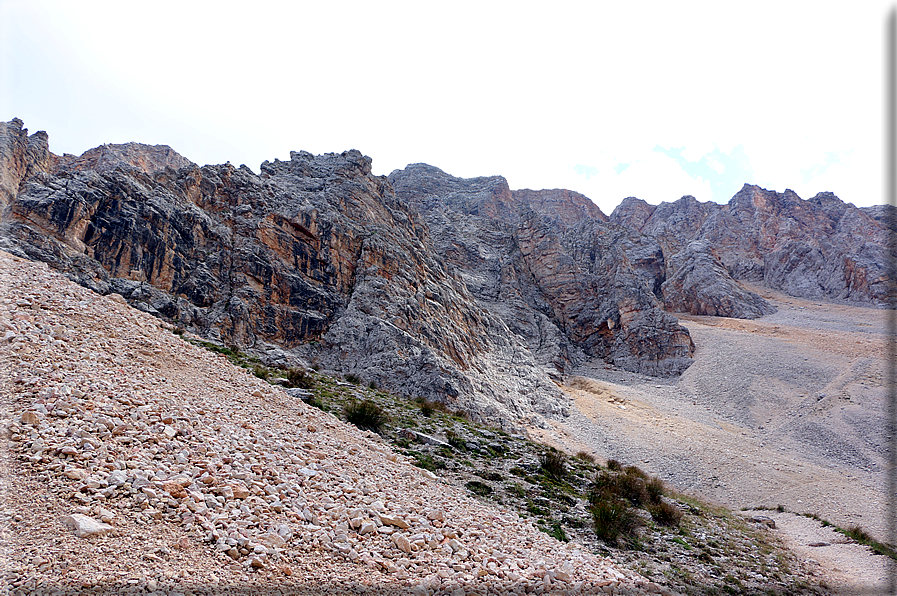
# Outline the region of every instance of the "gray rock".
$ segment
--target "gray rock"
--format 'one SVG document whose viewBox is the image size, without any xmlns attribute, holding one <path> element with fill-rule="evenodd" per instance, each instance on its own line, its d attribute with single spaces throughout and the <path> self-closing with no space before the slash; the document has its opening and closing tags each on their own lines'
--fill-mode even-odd
<svg viewBox="0 0 897 596">
<path fill-rule="evenodd" d="M 760 296 L 741 287 L 736 281 L 732 279 L 723 265 L 713 253 L 710 243 L 705 240 L 690 242 L 684 249 L 676 254 L 667 261 L 668 269 L 671 273 L 661 287 L 666 308 L 675 312 L 684 312 L 693 314 L 752 319 L 776 312 L 775 308 Z"/>
<path fill-rule="evenodd" d="M 114 531 L 114 527 L 110 525 L 94 519 L 83 514 L 75 513 L 64 517 L 60 520 L 66 527 L 73 530 L 78 537 L 85 537 L 102 536 L 110 533 Z"/>
<path fill-rule="evenodd" d="M 423 444 L 439 446 L 452 449 L 451 445 L 441 440 L 426 434 L 410 429 L 402 429 L 397 433 L 404 437 Z"/>
</svg>

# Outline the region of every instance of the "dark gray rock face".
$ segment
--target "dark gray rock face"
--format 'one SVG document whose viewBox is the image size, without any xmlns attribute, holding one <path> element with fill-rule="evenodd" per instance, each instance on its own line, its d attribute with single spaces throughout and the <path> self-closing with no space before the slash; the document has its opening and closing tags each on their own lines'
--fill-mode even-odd
<svg viewBox="0 0 897 596">
<path fill-rule="evenodd" d="M 670 261 L 694 241 L 707 240 L 726 272 L 717 270 L 717 275 L 726 275 L 735 280 L 759 282 L 792 295 L 814 299 L 831 299 L 859 304 L 882 305 L 887 302 L 887 263 L 890 256 L 887 246 L 888 208 L 858 208 L 842 201 L 831 193 L 821 193 L 808 200 L 803 200 L 790 190 L 780 193 L 746 184 L 726 205 L 698 202 L 691 196 L 672 203 L 663 203 L 652 209 L 636 199 L 627 199 L 611 216 L 610 220 L 652 237 L 662 246 L 666 260 Z M 666 302 L 680 308 L 686 306 L 680 291 Z M 751 312 L 753 308 L 746 304 L 734 311 Z M 686 308 L 685 312 L 696 312 L 703 309 L 699 300 L 696 309 Z M 676 273 L 667 267 L 667 276 L 672 277 Z"/>
<path fill-rule="evenodd" d="M 704 239 L 692 242 L 684 249 L 672 256 L 667 262 L 668 270 L 674 272 L 662 283 L 662 292 L 666 308 L 674 312 L 688 312 L 692 314 L 751 319 L 774 313 L 776 309 L 758 295 L 741 287 L 728 274 L 723 265 L 713 252 L 710 243 Z"/>
<path fill-rule="evenodd" d="M 642 249 L 649 261 L 657 256 L 657 246 L 643 247 L 645 239 L 618 226 L 607 225 L 601 211 L 558 191 L 511 191 L 503 177 L 459 179 L 427 164 L 413 164 L 388 176 L 398 196 L 424 215 L 438 252 L 454 265 L 481 305 L 505 321 L 510 328 L 524 338 L 541 365 L 562 373 L 589 357 L 598 356 L 626 369 L 656 375 L 678 374 L 690 364 L 693 345 L 687 331 L 663 311 L 652 290 L 655 280 L 646 283 L 644 272 L 632 267 L 622 246 Z"/>
</svg>

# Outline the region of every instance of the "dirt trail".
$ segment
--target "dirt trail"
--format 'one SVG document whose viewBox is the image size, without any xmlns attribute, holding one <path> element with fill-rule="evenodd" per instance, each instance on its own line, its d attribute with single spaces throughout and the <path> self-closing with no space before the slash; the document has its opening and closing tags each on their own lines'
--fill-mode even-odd
<svg viewBox="0 0 897 596">
<path fill-rule="evenodd" d="M 826 582 L 837 594 L 845 596 L 863 596 L 885 594 L 893 561 L 883 556 L 869 555 L 869 549 L 850 540 L 830 527 L 823 527 L 818 521 L 791 513 L 764 512 L 776 522 L 775 532 L 787 547 L 805 560 L 817 562 L 818 574 L 826 577 Z"/>
<path fill-rule="evenodd" d="M 571 417 L 540 434 L 542 438 L 574 452 L 583 451 L 637 465 L 679 489 L 738 510 L 747 507 L 783 505 L 789 511 L 816 514 L 843 527 L 858 525 L 880 540 L 885 540 L 887 445 L 883 422 L 887 417 L 884 349 L 886 313 L 882 310 L 812 302 L 752 287 L 779 308 L 778 313 L 752 321 L 682 315 L 681 322 L 690 330 L 696 345 L 695 362 L 680 378 L 661 380 L 621 371 L 597 361 L 581 368 L 566 389 L 576 407 Z M 879 577 L 882 557 L 874 556 L 866 549 L 855 550 L 851 564 L 828 559 L 825 548 L 812 548 L 812 557 L 837 585 L 862 590 L 864 578 Z M 783 523 L 780 533 L 801 544 L 793 523 Z"/>
</svg>

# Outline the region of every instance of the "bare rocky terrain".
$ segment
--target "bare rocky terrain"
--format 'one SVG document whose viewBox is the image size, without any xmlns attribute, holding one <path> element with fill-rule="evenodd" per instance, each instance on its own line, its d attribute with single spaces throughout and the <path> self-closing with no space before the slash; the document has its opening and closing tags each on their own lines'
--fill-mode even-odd
<svg viewBox="0 0 897 596">
<path fill-rule="evenodd" d="M 668 594 L 713 580 L 743 593 L 830 594 L 819 565 L 782 550 L 770 530 L 733 519 L 731 514 L 687 500 L 677 502 L 693 516 L 681 533 L 655 528 L 642 537 L 645 547 L 634 552 L 603 548 L 584 526 L 565 543 L 548 536 L 540 521 L 518 512 L 513 503 L 477 498 L 446 470 L 436 476 L 374 434 L 354 428 L 172 334 L 172 326 L 129 307 L 117 296 L 103 297 L 71 283 L 44 266 L 1 253 L 3 365 L 2 541 L 5 586 L 11 594 L 118 593 L 185 594 L 242 593 L 493 594 L 530 593 Z M 473 460 L 475 451 L 515 450 L 521 438 L 481 429 L 473 433 L 486 444 L 465 446 Z M 508 452 L 503 461 L 532 468 L 527 458 Z M 366 392 L 348 383 L 330 383 L 359 395 Z M 484 479 L 495 477 L 476 466 L 469 471 Z M 770 589 L 765 573 L 787 591 Z"/>
<path fill-rule="evenodd" d="M 68 281 L 47 267 L 0 252 L 2 427 L 2 556 L 6 594 L 152 593 L 157 594 L 261 593 L 280 590 L 298 594 L 343 593 L 389 594 L 662 593 L 667 590 L 573 543 L 558 543 L 509 510 L 483 504 L 396 454 L 373 433 L 356 429 L 174 335 L 167 324 L 127 306 L 119 296 L 103 297 Z"/>
<path fill-rule="evenodd" d="M 371 175 L 371 159 L 356 150 L 317 156 L 302 151 L 260 166 L 261 174 L 228 165 L 199 167 L 166 146 L 104 145 L 77 157 L 53 155 L 45 131 L 30 134 L 19 119 L 0 124 L 0 246 L 3 250 L 2 338 L 4 419 L 4 538 L 10 563 L 6 581 L 14 592 L 121 588 L 175 590 L 195 579 L 198 590 L 262 580 L 301 589 L 314 578 L 334 589 L 436 592 L 681 591 L 692 594 L 758 590 L 788 593 L 877 590 L 882 568 L 861 551 L 847 564 L 806 543 L 803 522 L 785 511 L 814 515 L 885 540 L 885 480 L 889 457 L 885 420 L 884 316 L 889 284 L 887 231 L 895 210 L 856 207 L 827 192 L 808 199 L 747 184 L 726 206 L 688 198 L 653 206 L 630 196 L 608 218 L 583 195 L 560 189 L 512 191 L 502 176 L 461 180 L 424 163 L 382 177 Z M 584 485 L 604 469 L 593 458 L 634 464 L 682 492 L 664 496 L 687 520 L 678 530 L 643 509 L 642 551 L 627 553 L 597 544 L 583 529 Z M 406 410 L 416 397 L 464 419 L 451 428 L 422 426 L 441 438 L 423 438 L 408 417 L 381 436 L 359 432 L 299 402 L 304 398 L 337 415 L 345 400 L 376 398 Z M 723 509 L 690 504 L 688 493 L 734 510 L 779 509 L 782 537 L 803 557 L 807 546 L 820 556 L 800 560 Z M 315 393 L 287 393 L 231 367 L 219 356 L 265 365 L 254 372 L 270 381 L 271 368 L 317 369 Z M 521 434 L 580 456 L 573 479 L 540 480 L 538 447 Z M 76 563 L 83 533 L 101 543 L 82 567 Z M 43 262 L 83 287 L 78 289 L 28 260 Z M 574 541 L 560 547 L 544 536 L 564 537 L 565 523 Z M 440 460 L 445 477 L 431 474 Z"/>
<path fill-rule="evenodd" d="M 752 289 L 778 308 L 777 312 L 752 321 L 679 315 L 696 342 L 695 362 L 680 378 L 663 381 L 626 372 L 598 363 L 581 367 L 567 390 L 576 405 L 569 418 L 540 433 L 544 439 L 572 451 L 584 449 L 598 456 L 633 462 L 680 489 L 734 509 L 783 506 L 788 511 L 814 514 L 844 528 L 859 526 L 882 541 L 886 540 L 886 493 L 888 449 L 884 426 L 886 414 L 885 310 L 799 300 L 755 285 Z M 869 561 L 855 564 L 849 574 L 861 587 L 868 578 L 883 578 L 884 557 L 870 555 L 868 549 L 857 547 L 857 557 Z M 825 548 L 815 548 L 813 560 L 825 561 Z M 831 585 L 847 586 L 843 576 Z"/>
</svg>

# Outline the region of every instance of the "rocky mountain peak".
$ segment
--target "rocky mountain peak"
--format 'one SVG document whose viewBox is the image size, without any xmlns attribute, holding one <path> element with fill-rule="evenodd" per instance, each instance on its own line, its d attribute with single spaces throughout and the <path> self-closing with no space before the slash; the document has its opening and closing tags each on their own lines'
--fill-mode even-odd
<svg viewBox="0 0 897 596">
<path fill-rule="evenodd" d="M 632 229 L 638 231 L 642 229 L 657 207 L 649 204 L 645 201 L 634 197 L 626 197 L 621 202 L 612 212 L 609 221 Z"/>
<path fill-rule="evenodd" d="M 228 164 L 199 167 L 166 146 L 107 145 L 54 162 L 45 132 L 29 136 L 19 120 L 0 124 L 0 188 L 5 211 L 0 247 L 17 255 L 50 263 L 74 280 L 102 294 L 119 294 L 138 309 L 176 322 L 201 336 L 257 354 L 270 363 L 312 365 L 361 378 L 398 394 L 444 401 L 481 419 L 509 427 L 564 415 L 566 405 L 557 384 L 579 365 L 594 357 L 624 369 L 652 375 L 680 374 L 691 364 L 694 345 L 688 332 L 669 311 L 732 317 L 759 317 L 772 310 L 762 298 L 742 288 L 738 280 L 758 281 L 796 295 L 875 304 L 887 299 L 885 215 L 856 208 L 825 192 L 806 202 L 790 191 L 778 193 L 747 184 L 727 205 L 700 202 L 690 195 L 655 207 L 630 196 L 608 218 L 585 195 L 561 189 L 512 191 L 503 176 L 458 178 L 428 164 L 413 164 L 386 177 L 371 175 L 372 160 L 357 150 L 317 155 L 301 151 L 261 164 L 260 174 Z"/>
<path fill-rule="evenodd" d="M 402 170 L 396 170 L 389 175 L 389 182 L 395 188 L 396 194 L 406 199 L 412 199 L 420 207 L 427 209 L 434 207 L 437 203 L 449 206 L 454 210 L 467 215 L 494 218 L 517 217 L 517 208 L 507 181 L 503 176 L 478 177 L 466 179 L 450 175 L 438 168 L 425 164 L 411 164 Z M 413 188 L 413 193 L 406 192 L 408 188 Z"/>
<path fill-rule="evenodd" d="M 524 189 L 512 191 L 512 196 L 521 208 L 525 206 L 541 216 L 552 221 L 565 228 L 571 227 L 583 221 L 590 220 L 608 221 L 608 218 L 594 202 L 586 196 L 576 192 L 562 189 L 555 189 L 537 190 Z"/>
<path fill-rule="evenodd" d="M 65 154 L 56 158 L 55 163 L 55 169 L 72 171 L 89 170 L 100 172 L 108 172 L 120 167 L 134 168 L 147 174 L 170 167 L 176 170 L 190 166 L 197 166 L 193 162 L 179 154 L 167 145 L 149 145 L 140 143 L 131 142 L 123 144 L 105 144 L 86 151 L 79 156 Z"/>
</svg>

